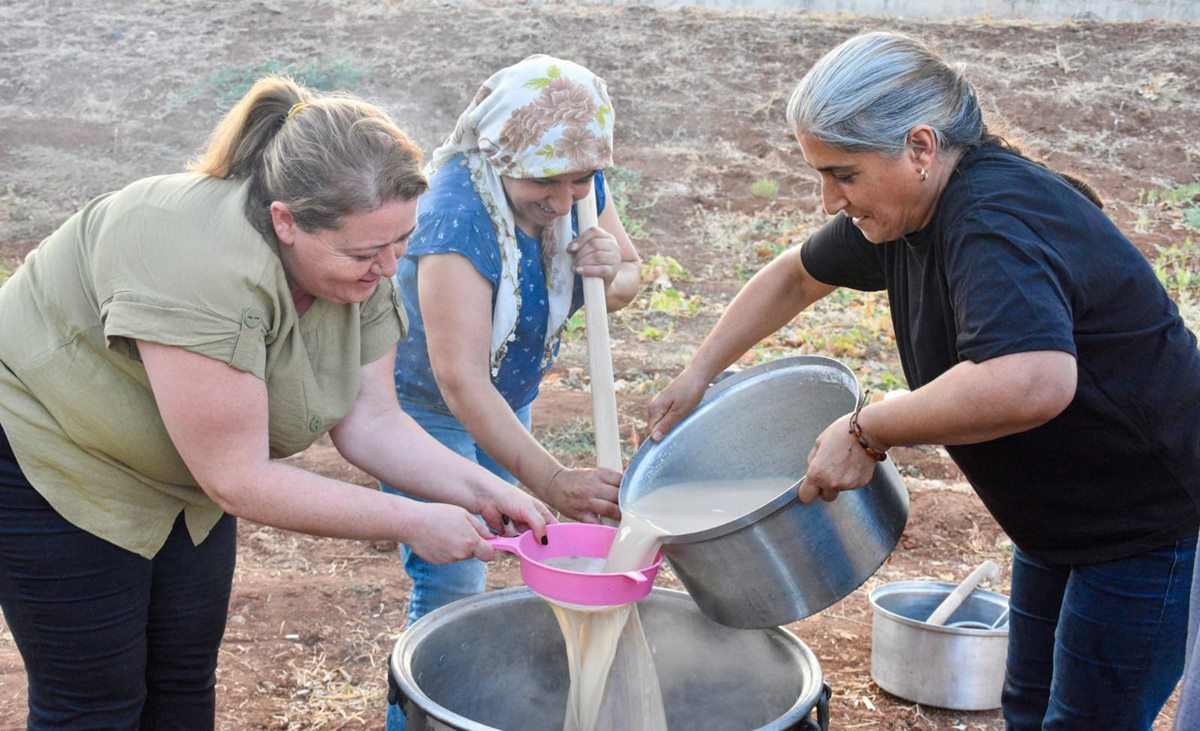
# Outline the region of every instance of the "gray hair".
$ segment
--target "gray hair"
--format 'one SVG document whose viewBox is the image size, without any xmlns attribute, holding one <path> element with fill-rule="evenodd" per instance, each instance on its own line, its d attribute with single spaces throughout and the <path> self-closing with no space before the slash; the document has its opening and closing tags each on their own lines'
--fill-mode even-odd
<svg viewBox="0 0 1200 731">
<path fill-rule="evenodd" d="M 852 37 L 823 56 L 800 81 L 788 102 L 787 119 L 797 133 L 805 133 L 834 148 L 850 152 L 875 152 L 895 157 L 905 149 L 909 130 L 924 123 L 933 128 L 939 150 L 959 149 L 979 143 L 987 133 L 974 89 L 958 69 L 952 68 L 922 42 L 898 33 L 874 32 Z"/>
</svg>

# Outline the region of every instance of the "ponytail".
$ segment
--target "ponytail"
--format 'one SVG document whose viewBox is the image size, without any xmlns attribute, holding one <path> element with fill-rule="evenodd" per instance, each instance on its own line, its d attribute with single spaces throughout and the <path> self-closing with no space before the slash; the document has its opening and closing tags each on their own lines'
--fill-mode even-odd
<svg viewBox="0 0 1200 731">
<path fill-rule="evenodd" d="M 373 210 L 390 201 L 416 199 L 429 185 L 421 169 L 422 152 L 380 108 L 344 94 L 318 96 L 287 77 L 271 75 L 258 80 L 215 128 L 203 153 L 188 166 L 190 170 L 221 179 L 250 179 L 246 216 L 265 237 L 274 237 L 269 205 L 276 200 L 287 205 L 298 225 L 305 231 L 339 228 L 346 213 Z"/>
<path fill-rule="evenodd" d="M 267 76 L 255 82 L 248 92 L 225 115 L 210 136 L 207 147 L 200 157 L 189 165 L 189 170 L 220 178 L 248 178 L 261 163 L 265 149 L 287 120 L 290 110 L 310 96 L 300 86 L 288 78 L 280 76 Z"/>
</svg>

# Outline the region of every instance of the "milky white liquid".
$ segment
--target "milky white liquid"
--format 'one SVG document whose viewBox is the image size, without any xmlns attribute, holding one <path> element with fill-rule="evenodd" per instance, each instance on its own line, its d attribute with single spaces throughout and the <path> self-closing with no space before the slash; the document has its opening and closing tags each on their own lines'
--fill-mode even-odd
<svg viewBox="0 0 1200 731">
<path fill-rule="evenodd" d="M 570 685 L 564 731 L 667 731 L 666 721 L 658 678 L 635 604 L 607 607 L 588 607 L 550 602 L 562 631 L 567 648 Z M 623 517 L 607 559 L 569 555 L 548 560 L 545 564 L 572 571 L 617 573 L 645 568 L 652 563 L 664 536 L 694 533 L 723 525 L 773 500 L 794 482 L 789 479 L 752 479 L 677 483 L 660 487 L 623 509 Z"/>
</svg>

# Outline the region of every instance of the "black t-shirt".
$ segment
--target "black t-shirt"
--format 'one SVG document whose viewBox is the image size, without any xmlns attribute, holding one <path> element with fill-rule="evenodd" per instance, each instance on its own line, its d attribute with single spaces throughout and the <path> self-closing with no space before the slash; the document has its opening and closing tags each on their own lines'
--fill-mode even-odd
<svg viewBox="0 0 1200 731">
<path fill-rule="evenodd" d="M 962 361 L 981 362 L 1001 355 L 1039 350 L 1064 350 L 1077 358 L 1079 386 L 1066 411 L 1038 428 L 983 443 L 946 447 L 988 508 L 1018 546 L 1033 556 L 1056 562 L 1096 562 L 1129 556 L 1196 533 L 1200 518 L 1200 350 L 1145 258 L 1099 209 L 1054 172 L 992 144 L 966 153 L 948 183 L 929 227 L 899 240 L 877 245 L 866 240 L 848 218 L 839 214 L 803 244 L 802 261 L 813 278 L 828 284 L 888 292 L 901 361 L 911 389 L 919 388 Z"/>
</svg>

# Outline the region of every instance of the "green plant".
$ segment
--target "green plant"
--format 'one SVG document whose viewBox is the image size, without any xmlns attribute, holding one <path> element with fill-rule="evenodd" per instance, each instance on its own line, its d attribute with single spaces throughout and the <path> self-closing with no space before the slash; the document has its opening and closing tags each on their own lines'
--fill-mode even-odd
<svg viewBox="0 0 1200 731">
<path fill-rule="evenodd" d="M 1200 244 L 1187 237 L 1182 245 L 1175 244 L 1159 251 L 1153 260 L 1155 274 L 1177 306 L 1186 325 L 1195 333 L 1200 332 Z"/>
<path fill-rule="evenodd" d="M 693 317 L 699 312 L 700 306 L 699 296 L 685 296 L 676 289 L 670 286 L 653 289 L 650 294 L 647 309 L 665 314 L 672 317 Z"/>
<path fill-rule="evenodd" d="M 198 98 L 215 94 L 221 109 L 229 108 L 242 97 L 256 80 L 267 74 L 282 74 L 310 88 L 322 91 L 350 90 L 367 74 L 346 58 L 321 58 L 289 64 L 273 59 L 254 64 L 241 65 L 219 70 L 170 99 L 167 108 L 180 107 Z"/>
<path fill-rule="evenodd" d="M 889 370 L 885 370 L 873 375 L 873 376 L 865 381 L 865 387 L 881 392 L 885 392 L 905 388 L 906 384 L 903 378 Z"/>
<path fill-rule="evenodd" d="M 671 330 L 664 331 L 648 323 L 643 323 L 640 331 L 636 332 L 640 341 L 647 341 L 660 342 L 669 338 L 671 334 Z"/>
<path fill-rule="evenodd" d="M 595 450 L 595 440 L 594 431 L 591 419 L 578 418 L 557 426 L 547 427 L 536 431 L 537 440 L 548 450 L 555 454 L 579 457 L 593 454 Z"/>
<path fill-rule="evenodd" d="M 646 238 L 648 234 L 642 221 L 633 215 L 634 211 L 649 208 L 654 204 L 634 207 L 630 202 L 631 197 L 639 188 L 641 173 L 635 170 L 614 165 L 605 170 L 605 176 L 612 203 L 615 207 L 618 217 L 628 234 L 634 238 Z"/>
<path fill-rule="evenodd" d="M 759 178 L 751 186 L 751 192 L 754 196 L 766 198 L 773 198 L 777 197 L 779 190 L 779 184 L 775 180 L 768 178 Z"/>
<path fill-rule="evenodd" d="M 1189 236 L 1182 245 L 1174 244 L 1167 248 L 1160 250 L 1154 260 L 1154 268 L 1156 275 L 1173 299 L 1200 299 L 1200 247 Z"/>
<path fill-rule="evenodd" d="M 1138 219 L 1135 225 L 1135 230 L 1142 232 L 1149 230 L 1152 213 L 1163 214 L 1170 216 L 1177 216 L 1184 228 L 1200 232 L 1200 182 L 1193 182 L 1172 188 L 1156 190 L 1141 190 L 1138 194 L 1138 203 L 1142 208 L 1138 213 Z"/>
<path fill-rule="evenodd" d="M 668 287 L 674 281 L 692 281 L 694 276 L 673 257 L 655 254 L 642 263 L 641 281 L 646 284 L 662 284 Z"/>
<path fill-rule="evenodd" d="M 698 296 L 686 296 L 673 286 L 676 281 L 688 282 L 693 280 L 692 274 L 671 256 L 654 255 L 642 264 L 641 280 L 645 284 L 649 285 L 639 299 L 638 308 L 644 311 L 661 313 L 671 317 L 681 316 L 688 317 L 694 316 L 699 310 L 700 304 Z"/>
<path fill-rule="evenodd" d="M 571 315 L 571 317 L 567 320 L 563 335 L 568 341 L 577 341 L 584 335 L 586 326 L 586 315 L 585 310 L 581 308 Z"/>
<path fill-rule="evenodd" d="M 766 209 L 752 215 L 738 213 L 705 211 L 702 235 L 716 253 L 725 253 L 729 256 L 720 257 L 717 265 L 726 271 L 734 273 L 741 282 L 746 280 L 781 253 L 801 242 L 827 218 L 823 214 L 803 213 L 792 210 L 781 211 Z"/>
</svg>

